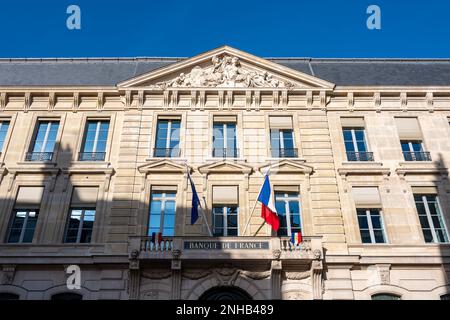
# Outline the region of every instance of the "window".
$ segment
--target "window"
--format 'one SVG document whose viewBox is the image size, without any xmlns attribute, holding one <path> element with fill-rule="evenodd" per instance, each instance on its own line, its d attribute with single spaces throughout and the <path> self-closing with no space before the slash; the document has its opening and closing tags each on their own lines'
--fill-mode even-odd
<svg viewBox="0 0 450 320">
<path fill-rule="evenodd" d="M 98 196 L 98 187 L 74 187 L 71 202 L 71 207 L 69 213 L 64 240 L 65 243 L 90 243 L 92 239 L 93 228 L 95 220 L 97 196 Z"/>
<path fill-rule="evenodd" d="M 440 300 L 450 300 L 450 294 L 444 294 L 446 295 L 442 295 L 440 298 Z"/>
<path fill-rule="evenodd" d="M 223 206 L 215 205 L 213 208 L 213 236 L 238 236 L 238 206 Z"/>
<path fill-rule="evenodd" d="M 225 122 L 223 118 L 230 118 L 235 120 L 235 117 L 215 117 L 214 121 L 213 130 L 213 157 L 233 158 L 238 157 L 237 140 L 236 127 L 236 123 L 231 121 Z"/>
<path fill-rule="evenodd" d="M 293 158 L 298 157 L 298 151 L 295 147 L 294 134 L 293 132 L 292 117 L 271 116 L 269 119 L 270 130 L 271 150 L 272 157 Z"/>
<path fill-rule="evenodd" d="M 87 122 L 82 149 L 82 151 L 79 156 L 79 161 L 104 161 L 105 159 L 109 127 L 109 121 L 101 120 L 93 120 Z"/>
<path fill-rule="evenodd" d="M 291 237 L 293 233 L 301 232 L 301 221 L 300 202 L 300 198 L 298 192 L 275 192 L 275 204 L 278 214 L 280 218 L 280 227 L 277 233 L 278 236 L 287 236 Z"/>
<path fill-rule="evenodd" d="M 419 122 L 418 118 L 395 118 L 396 123 L 398 132 L 400 138 L 401 146 L 405 161 L 431 161 L 430 153 L 425 151 L 423 145 L 423 140 Z"/>
<path fill-rule="evenodd" d="M 95 219 L 95 209 L 78 208 L 76 209 L 71 209 L 68 225 L 65 238 L 65 243 L 90 243 L 91 241 L 93 226 Z"/>
<path fill-rule="evenodd" d="M 174 119 L 158 119 L 155 148 L 154 153 L 154 157 L 180 157 L 180 150 L 179 146 L 180 142 L 180 120 Z"/>
<path fill-rule="evenodd" d="M 2 152 L 4 144 L 9 127 L 9 122 L 7 121 L 0 121 L 0 153 Z"/>
<path fill-rule="evenodd" d="M 368 149 L 365 137 L 365 128 L 343 128 L 343 132 L 344 140 L 347 156 L 347 161 L 373 161 L 373 153 L 369 152 L 368 153 Z"/>
<path fill-rule="evenodd" d="M 371 296 L 372 300 L 401 300 L 399 296 L 391 294 L 376 294 Z"/>
<path fill-rule="evenodd" d="M 82 295 L 76 293 L 68 292 L 66 293 L 61 293 L 52 295 L 51 300 L 56 300 L 54 301 L 60 300 L 62 301 L 67 300 L 65 301 L 74 300 L 82 300 Z"/>
<path fill-rule="evenodd" d="M 431 194 L 414 194 L 415 202 L 424 237 L 425 243 L 449 243 L 448 234 L 443 220 L 442 211 L 440 206 L 438 196 Z"/>
<path fill-rule="evenodd" d="M 367 244 L 386 243 L 387 241 L 382 214 L 382 207 L 380 195 L 377 187 L 352 187 L 352 195 L 355 202 L 356 214 L 360 230 L 361 239 L 362 243 Z"/>
<path fill-rule="evenodd" d="M 53 121 L 39 121 L 37 129 L 35 136 L 33 140 L 32 146 L 27 154 L 26 159 L 28 161 L 52 161 L 55 144 L 59 126 L 59 122 Z"/>
<path fill-rule="evenodd" d="M 422 141 L 417 140 L 413 141 L 402 140 L 401 143 L 402 150 L 404 157 L 405 161 L 432 161 L 428 152 L 424 152 L 424 149 Z"/>
<path fill-rule="evenodd" d="M 13 219 L 10 229 L 8 240 L 8 243 L 32 243 L 36 225 L 38 217 L 38 210 L 19 210 L 14 210 Z"/>
<path fill-rule="evenodd" d="M 383 222 L 381 214 L 379 209 L 357 209 L 357 214 L 360 231 L 361 235 L 362 243 L 369 244 L 382 243 L 386 243 L 384 232 Z"/>
<path fill-rule="evenodd" d="M 7 242 L 10 243 L 32 243 L 38 218 L 40 206 L 44 189 L 43 187 L 20 187 L 18 193 L 9 227 Z"/>
<path fill-rule="evenodd" d="M 238 186 L 213 186 L 213 207 L 212 211 L 213 217 L 213 236 L 238 236 L 239 232 L 238 223 L 238 215 L 239 211 L 238 204 Z"/>
<path fill-rule="evenodd" d="M 176 202 L 176 191 L 152 190 L 151 196 L 150 207 L 150 215 L 149 220 L 148 235 L 162 233 L 162 236 L 174 236 L 175 230 Z"/>
</svg>

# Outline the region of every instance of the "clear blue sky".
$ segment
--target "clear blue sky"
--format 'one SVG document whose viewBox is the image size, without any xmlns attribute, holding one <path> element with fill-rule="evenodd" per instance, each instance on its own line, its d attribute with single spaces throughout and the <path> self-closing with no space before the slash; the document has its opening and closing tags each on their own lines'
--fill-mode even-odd
<svg viewBox="0 0 450 320">
<path fill-rule="evenodd" d="M 0 57 L 72 57 L 191 56 L 225 44 L 264 57 L 283 57 L 288 56 L 311 57 L 421 57 L 450 58 L 450 0 L 378 0 L 374 1 L 358 0 L 232 0 L 214 1 L 180 0 L 164 1 L 142 0 L 114 1 L 110 0 L 19 0 L 11 1 L 3 1 L 0 10 L 0 28 L 1 42 Z M 371 31 L 366 28 L 366 8 L 372 4 L 380 5 L 382 14 L 382 30 Z M 69 31 L 66 26 L 66 9 L 71 3 L 81 7 L 81 30 Z"/>
</svg>

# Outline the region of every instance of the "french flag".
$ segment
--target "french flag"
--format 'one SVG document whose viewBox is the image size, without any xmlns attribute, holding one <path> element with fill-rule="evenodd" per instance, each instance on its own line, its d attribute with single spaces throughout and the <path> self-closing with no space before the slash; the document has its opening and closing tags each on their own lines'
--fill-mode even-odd
<svg viewBox="0 0 450 320">
<path fill-rule="evenodd" d="M 261 217 L 270 225 L 271 225 L 273 230 L 278 231 L 280 223 L 274 203 L 270 185 L 269 177 L 270 176 L 266 175 L 262 188 L 258 197 L 258 200 L 262 205 Z"/>
</svg>

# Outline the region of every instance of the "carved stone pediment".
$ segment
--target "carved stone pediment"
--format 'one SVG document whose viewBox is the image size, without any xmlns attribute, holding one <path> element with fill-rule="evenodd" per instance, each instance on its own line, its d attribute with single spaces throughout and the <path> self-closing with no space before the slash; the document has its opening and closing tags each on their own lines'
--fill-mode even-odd
<svg viewBox="0 0 450 320">
<path fill-rule="evenodd" d="M 250 174 L 252 171 L 252 167 L 250 166 L 245 165 L 236 163 L 229 161 L 225 160 L 223 161 L 219 161 L 214 163 L 201 166 L 198 168 L 200 172 L 200 173 L 204 174 L 219 173 L 237 173 Z"/>
<path fill-rule="evenodd" d="M 139 172 L 146 175 L 153 172 L 160 173 L 186 173 L 186 166 L 166 159 L 164 160 L 159 160 L 148 163 L 138 167 Z"/>
<path fill-rule="evenodd" d="M 270 169 L 271 174 L 291 174 L 295 173 L 310 174 L 313 172 L 313 167 L 294 161 L 288 160 L 281 160 L 281 161 L 267 165 L 261 166 L 259 169 L 260 172 L 263 173 Z"/>
<path fill-rule="evenodd" d="M 169 80 L 156 83 L 155 86 L 161 89 L 185 87 L 191 87 L 244 88 L 276 88 L 291 89 L 296 85 L 288 80 L 284 80 L 266 71 L 253 70 L 247 67 L 241 65 L 239 57 L 226 54 L 221 56 L 217 55 L 212 58 L 210 66 L 205 67 L 197 66 L 193 67 L 189 73 L 181 73 L 176 77 Z"/>
<path fill-rule="evenodd" d="M 261 58 L 227 46 L 224 46 L 187 59 L 182 59 L 178 62 L 119 83 L 118 87 L 125 90 L 135 87 L 159 90 L 174 90 L 186 88 L 200 88 L 249 89 L 286 90 L 299 88 L 304 89 L 318 88 L 325 90 L 332 90 L 335 86 L 334 84 L 311 75 L 292 69 L 270 60 Z"/>
</svg>

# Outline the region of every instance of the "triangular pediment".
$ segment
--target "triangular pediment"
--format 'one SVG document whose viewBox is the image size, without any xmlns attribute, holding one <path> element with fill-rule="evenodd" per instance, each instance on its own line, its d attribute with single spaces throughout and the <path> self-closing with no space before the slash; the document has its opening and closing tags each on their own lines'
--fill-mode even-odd
<svg viewBox="0 0 450 320">
<path fill-rule="evenodd" d="M 202 174 L 221 173 L 237 173 L 250 174 L 252 171 L 252 167 L 246 165 L 224 160 L 225 161 L 220 161 L 205 165 L 198 167 L 198 169 Z"/>
<path fill-rule="evenodd" d="M 150 172 L 165 173 L 185 173 L 186 171 L 186 166 L 166 159 L 164 160 L 158 160 L 138 167 L 139 172 L 145 174 L 152 173 Z M 190 167 L 189 170 L 191 170 Z"/>
<path fill-rule="evenodd" d="M 294 173 L 311 174 L 313 171 L 313 167 L 295 161 L 287 160 L 281 160 L 281 161 L 262 166 L 259 169 L 260 172 L 264 174 L 270 169 L 270 174 L 296 174 Z"/>
<path fill-rule="evenodd" d="M 195 88 L 218 88 L 231 89 L 240 88 L 245 89 L 249 88 L 270 89 L 311 89 L 332 90 L 335 85 L 329 82 L 270 61 L 227 46 L 224 46 L 182 61 L 150 72 L 117 84 L 120 89 L 137 88 L 164 89 Z"/>
</svg>

